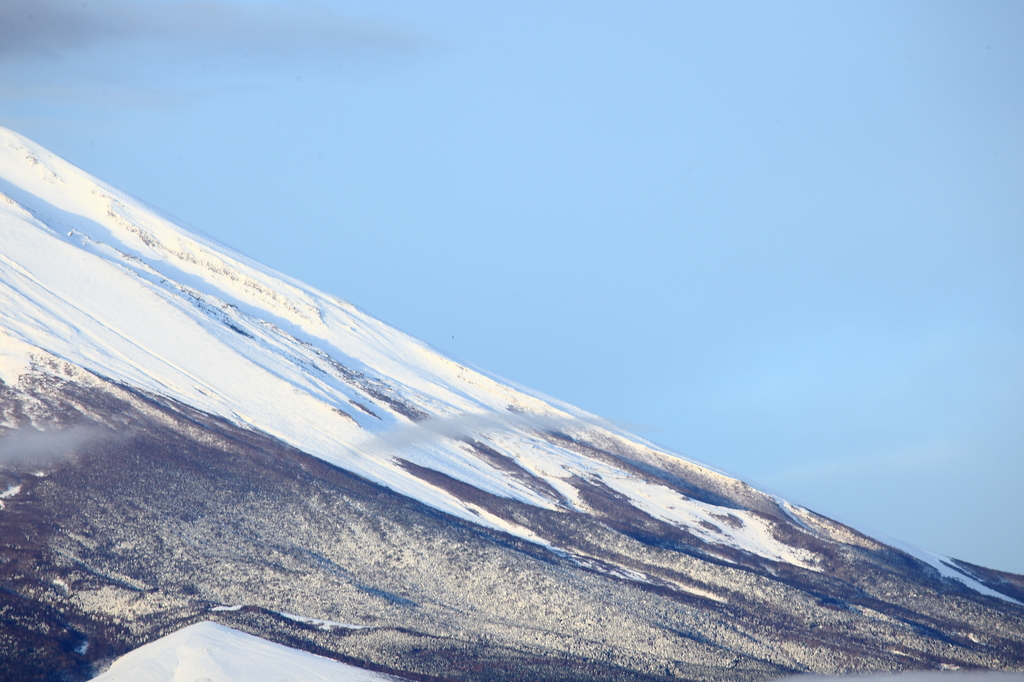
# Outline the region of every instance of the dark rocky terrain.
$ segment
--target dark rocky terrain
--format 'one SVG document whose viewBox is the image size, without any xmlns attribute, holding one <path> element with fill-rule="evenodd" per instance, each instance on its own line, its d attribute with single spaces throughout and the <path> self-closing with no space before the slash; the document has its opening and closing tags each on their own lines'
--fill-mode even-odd
<svg viewBox="0 0 1024 682">
<path fill-rule="evenodd" d="M 164 398 L 111 382 L 50 357 L 14 385 L 0 385 L 3 433 L 43 430 L 78 436 L 54 440 L 47 461 L 9 456 L 0 467 L 0 581 L 0 680 L 85 680 L 127 651 L 197 621 L 211 620 L 307 651 L 416 680 L 766 680 L 794 674 L 941 669 L 1024 670 L 1024 606 L 970 589 L 919 560 L 823 517 L 787 511 L 771 498 L 741 484 L 727 488 L 684 463 L 672 467 L 614 443 L 543 433 L 545 438 L 602 458 L 723 509 L 721 524 L 743 523 L 728 510 L 746 510 L 768 521 L 776 539 L 811 556 L 808 569 L 705 542 L 685 530 L 652 517 L 596 481 L 574 481 L 589 510 L 547 510 L 496 496 L 409 461 L 405 469 L 493 514 L 531 529 L 558 551 L 444 514 L 253 431 Z M 1024 602 L 1024 578 L 962 563 L 978 580 L 1010 597 Z M 529 481 L 530 475 L 484 443 L 468 440 L 463 445 L 485 460 Z M 326 624 L 297 621 L 281 613 L 334 622 Z"/>
</svg>

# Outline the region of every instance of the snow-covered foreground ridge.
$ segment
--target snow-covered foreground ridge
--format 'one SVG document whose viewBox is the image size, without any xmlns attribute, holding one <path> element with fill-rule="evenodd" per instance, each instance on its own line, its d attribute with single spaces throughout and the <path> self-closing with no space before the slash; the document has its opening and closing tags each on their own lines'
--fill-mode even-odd
<svg viewBox="0 0 1024 682">
<path fill-rule="evenodd" d="M 175 682 L 181 680 L 205 680 L 209 682 L 278 682 L 282 680 L 309 682 L 397 682 L 397 677 L 368 671 L 281 645 L 210 622 L 202 622 L 190 626 L 141 647 L 120 658 L 104 673 L 94 679 L 98 682 Z"/>
<path fill-rule="evenodd" d="M 0 128 L 0 380 L 13 385 L 24 372 L 47 365 L 41 358 L 58 358 L 103 377 L 170 398 L 270 434 L 295 447 L 453 515 L 547 544 L 529 529 L 486 511 L 469 496 L 452 494 L 452 480 L 495 495 L 550 509 L 586 510 L 580 481 L 715 546 L 819 570 L 815 553 L 785 543 L 772 532 L 771 514 L 782 515 L 837 542 L 860 544 L 869 540 L 707 467 L 667 453 L 580 410 L 510 386 L 453 361 L 342 300 L 276 272 L 209 239 L 192 233 L 161 212 L 107 185 L 15 133 Z M 743 503 L 719 506 L 715 498 L 686 495 L 673 480 L 698 480 L 722 497 Z M 975 589 L 995 594 L 977 582 L 957 575 Z M 667 475 L 643 475 L 653 468 Z M 628 457 L 602 456 L 610 450 Z"/>
</svg>

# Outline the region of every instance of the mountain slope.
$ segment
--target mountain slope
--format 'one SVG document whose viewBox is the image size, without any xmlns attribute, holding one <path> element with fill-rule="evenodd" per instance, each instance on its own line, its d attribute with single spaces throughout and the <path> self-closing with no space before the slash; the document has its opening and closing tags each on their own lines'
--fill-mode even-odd
<svg viewBox="0 0 1024 682">
<path fill-rule="evenodd" d="M 644 482 L 615 465 L 595 461 L 536 434 L 537 428 L 573 434 L 589 430 L 612 436 L 588 414 L 516 391 L 444 358 L 421 343 L 376 321 L 348 304 L 290 280 L 183 230 L 151 209 L 88 176 L 20 137 L 7 132 L 0 140 L 4 230 L 0 236 L 5 292 L 2 325 L 11 335 L 104 376 L 167 395 L 198 408 L 252 426 L 313 454 L 467 519 L 479 520 L 479 510 L 408 471 L 391 456 L 398 449 L 405 460 L 445 473 L 487 491 L 547 508 L 572 505 L 578 494 L 565 481 L 574 476 L 595 476 L 613 488 L 621 478 L 622 493 L 640 500 L 666 495 L 662 487 L 647 489 Z M 453 437 L 490 439 L 492 448 L 516 461 L 496 460 L 471 447 L 452 447 Z M 695 466 L 718 485 L 735 486 L 736 482 Z M 756 534 L 736 541 L 752 547 L 759 545 Z M 764 548 L 768 554 L 788 551 L 781 547 Z M 413 423 L 431 420 L 423 429 Z M 687 466 L 674 457 L 673 466 Z"/>
<path fill-rule="evenodd" d="M 62 670 L 85 677 L 114 656 L 191 623 L 211 618 L 306 650 L 415 679 L 766 679 L 792 673 L 956 667 L 1024 670 L 1024 579 L 939 557 L 910 555 L 692 461 L 669 454 L 570 406 L 513 388 L 455 363 L 340 300 L 282 276 L 182 227 L 7 130 L 0 133 L 0 448 L 2 558 L 0 661 L 26 679 Z"/>
<path fill-rule="evenodd" d="M 298 448 L 452 514 L 536 539 L 531 531 L 490 515 L 446 483 L 449 478 L 483 491 L 548 509 L 586 509 L 591 486 L 628 499 L 634 506 L 715 546 L 809 566 L 815 557 L 775 539 L 763 516 L 789 518 L 774 499 L 702 466 L 661 453 L 634 438 L 613 431 L 583 412 L 524 394 L 441 357 L 431 349 L 338 300 L 298 284 L 194 235 L 10 132 L 0 139 L 4 226 L 0 246 L 5 304 L 0 322 L 10 336 L 105 377 L 149 390 L 273 435 Z M 718 522 L 719 506 L 729 509 L 734 521 Z M 622 450 L 625 456 L 596 454 L 604 450 Z M 699 490 L 673 481 L 699 482 Z"/>
</svg>

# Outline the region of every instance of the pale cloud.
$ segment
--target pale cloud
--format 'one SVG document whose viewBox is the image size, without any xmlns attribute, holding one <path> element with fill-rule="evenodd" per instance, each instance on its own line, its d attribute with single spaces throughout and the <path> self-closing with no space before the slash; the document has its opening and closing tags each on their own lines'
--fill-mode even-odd
<svg viewBox="0 0 1024 682">
<path fill-rule="evenodd" d="M 275 3 L 245 4 L 214 0 L 199 2 L 133 2 L 126 0 L 93 0 L 89 2 L 71 2 L 55 0 L 6 0 L 0 7 L 0 59 L 55 57 L 98 45 L 141 41 L 162 47 L 186 57 L 229 51 L 240 51 L 244 56 L 307 54 L 325 58 L 355 51 L 407 52 L 416 49 L 419 41 L 411 35 L 388 26 L 359 21 L 336 14 L 329 6 L 318 3 Z"/>
<path fill-rule="evenodd" d="M 59 0 L 6 0 L 0 3 L 0 96 L 8 103 L 54 102 L 106 109 L 173 108 L 213 95 L 301 80 L 305 74 L 314 77 L 399 63 L 417 55 L 426 43 L 411 33 L 383 23 L 359 20 L 338 14 L 330 6 L 315 2 L 285 2 L 251 3 L 210 0 L 199 2 L 143 2 L 139 0 L 91 0 L 87 2 Z M 19 109 L 5 106 L 7 115 L 17 115 Z"/>
<path fill-rule="evenodd" d="M 12 431 L 0 437 L 0 468 L 21 468 L 46 469 L 58 463 L 72 459 L 82 447 L 108 435 L 108 431 L 95 427 L 73 427 L 59 430 L 41 431 L 29 428 Z"/>
</svg>

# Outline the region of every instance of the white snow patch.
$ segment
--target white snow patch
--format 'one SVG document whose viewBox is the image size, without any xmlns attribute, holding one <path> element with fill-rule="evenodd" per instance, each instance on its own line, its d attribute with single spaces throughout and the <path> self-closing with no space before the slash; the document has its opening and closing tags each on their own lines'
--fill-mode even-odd
<svg viewBox="0 0 1024 682">
<path fill-rule="evenodd" d="M 728 509 L 691 499 L 666 486 L 646 482 L 634 476 L 605 474 L 600 478 L 608 487 L 628 497 L 633 505 L 654 517 L 684 528 L 708 543 L 731 547 L 775 561 L 790 563 L 812 570 L 820 570 L 814 562 L 815 554 L 807 550 L 792 547 L 776 540 L 773 536 L 769 522 L 761 517 L 742 510 Z"/>
<path fill-rule="evenodd" d="M 15 385 L 20 377 L 30 368 L 30 353 L 35 350 L 32 346 L 10 336 L 4 330 L 0 329 L 0 381 L 8 385 Z"/>
<path fill-rule="evenodd" d="M 336 628 L 349 629 L 364 629 L 369 626 L 352 624 L 312 618 L 284 612 L 276 612 L 280 615 L 291 620 L 316 627 L 322 630 L 329 631 Z"/>
<path fill-rule="evenodd" d="M 225 606 L 223 605 L 213 607 L 209 610 L 215 612 L 232 611 L 237 611 L 244 607 L 244 605 L 240 604 L 239 605 Z"/>
<path fill-rule="evenodd" d="M 943 577 L 957 580 L 973 590 L 985 595 L 998 598 L 1017 604 L 1024 605 L 1023 603 L 988 587 L 967 573 L 957 568 L 952 558 L 919 548 L 910 544 L 889 539 L 888 544 L 898 548 L 934 567 Z"/>
<path fill-rule="evenodd" d="M 107 671 L 95 678 L 93 682 L 174 682 L 200 680 L 211 682 L 279 682 L 283 680 L 300 680 L 304 682 L 384 682 L 401 679 L 393 676 L 368 671 L 278 644 L 210 622 L 202 622 L 185 628 L 130 652 L 114 662 Z"/>
</svg>

